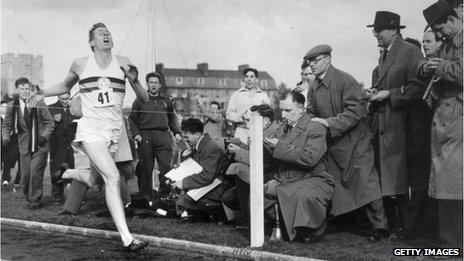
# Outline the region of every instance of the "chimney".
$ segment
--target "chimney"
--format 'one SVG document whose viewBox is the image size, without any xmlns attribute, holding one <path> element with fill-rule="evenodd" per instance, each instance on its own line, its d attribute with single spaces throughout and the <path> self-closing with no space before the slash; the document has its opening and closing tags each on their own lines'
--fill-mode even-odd
<svg viewBox="0 0 464 261">
<path fill-rule="evenodd" d="M 156 72 L 159 73 L 163 74 L 164 68 L 164 64 L 162 63 L 157 63 L 155 67 Z"/>
<path fill-rule="evenodd" d="M 249 68 L 249 65 L 247 64 L 243 64 L 238 66 L 238 70 L 239 72 L 243 72 L 246 68 Z"/>
<path fill-rule="evenodd" d="M 207 75 L 208 71 L 208 63 L 200 63 L 198 64 L 197 65 L 197 70 L 203 75 Z"/>
</svg>

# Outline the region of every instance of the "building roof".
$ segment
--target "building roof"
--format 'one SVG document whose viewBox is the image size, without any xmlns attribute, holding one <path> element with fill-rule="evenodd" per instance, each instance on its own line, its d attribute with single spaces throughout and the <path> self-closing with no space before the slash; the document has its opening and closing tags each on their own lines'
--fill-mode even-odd
<svg viewBox="0 0 464 261">
<path fill-rule="evenodd" d="M 163 68 L 162 72 L 164 76 L 167 87 L 186 88 L 190 87 L 205 88 L 213 88 L 236 89 L 240 88 L 240 80 L 243 79 L 243 75 L 241 71 L 237 70 L 213 70 L 207 69 L 204 71 L 197 69 L 187 69 L 167 68 Z M 276 84 L 273 78 L 265 71 L 259 71 L 258 85 L 260 88 L 265 90 L 276 89 Z M 197 78 L 203 78 L 205 79 L 204 83 L 199 84 Z M 181 84 L 175 80 L 179 77 L 184 78 Z M 223 79 L 225 82 L 220 83 Z"/>
</svg>

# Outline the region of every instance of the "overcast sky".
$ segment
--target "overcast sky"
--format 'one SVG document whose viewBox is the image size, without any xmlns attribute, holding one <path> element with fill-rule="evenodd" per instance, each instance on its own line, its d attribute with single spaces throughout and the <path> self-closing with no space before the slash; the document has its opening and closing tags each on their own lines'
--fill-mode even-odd
<svg viewBox="0 0 464 261">
<path fill-rule="evenodd" d="M 278 1 L 264 0 L 195 0 L 156 0 L 156 63 L 162 62 L 167 68 L 196 68 L 196 63 L 207 62 L 210 69 L 222 69 L 235 70 L 239 64 L 246 64 L 268 72 L 278 82 L 285 82 L 292 87 L 299 79 L 300 64 L 306 51 L 318 44 L 325 43 L 331 45 L 334 66 L 351 74 L 369 87 L 371 83 L 371 72 L 378 59 L 377 42 L 367 25 L 373 23 L 375 12 L 379 10 L 393 11 L 401 15 L 401 21 L 406 27 L 402 32 L 403 36 L 421 39 L 426 24 L 421 12 L 436 0 L 344 0 L 282 0 Z M 148 0 L 1 0 L 1 53 L 26 53 L 43 55 L 45 88 L 63 80 L 74 58 L 88 55 L 90 51 L 87 41 L 87 32 L 92 24 L 100 21 L 106 23 L 113 35 L 115 43 L 114 53 L 128 56 L 144 76 L 147 66 Z M 126 35 L 128 39 L 122 47 Z M 129 33 L 132 22 L 134 26 Z"/>
</svg>

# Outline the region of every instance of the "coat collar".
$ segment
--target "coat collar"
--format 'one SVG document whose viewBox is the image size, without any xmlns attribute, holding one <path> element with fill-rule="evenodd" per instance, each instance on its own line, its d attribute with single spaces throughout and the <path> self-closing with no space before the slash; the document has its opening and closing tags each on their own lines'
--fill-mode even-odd
<svg viewBox="0 0 464 261">
<path fill-rule="evenodd" d="M 238 92 L 244 92 L 249 90 L 244 86 L 242 87 L 239 89 L 238 88 Z M 263 92 L 262 91 L 258 86 L 259 85 L 254 85 L 255 89 L 256 87 L 256 92 L 259 93 Z"/>
<path fill-rule="evenodd" d="M 330 64 L 328 68 L 326 71 L 322 80 L 320 80 L 316 77 L 309 86 L 310 89 L 312 84 L 312 86 L 314 86 L 313 83 L 315 84 L 315 89 L 319 88 L 320 86 L 324 86 L 325 88 L 329 88 L 330 86 L 330 82 L 333 77 L 335 70 L 335 68 L 331 65 Z"/>
</svg>

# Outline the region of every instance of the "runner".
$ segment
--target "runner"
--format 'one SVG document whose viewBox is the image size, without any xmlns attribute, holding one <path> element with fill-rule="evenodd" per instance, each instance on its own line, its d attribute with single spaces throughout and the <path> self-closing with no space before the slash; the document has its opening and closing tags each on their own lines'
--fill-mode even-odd
<svg viewBox="0 0 464 261">
<path fill-rule="evenodd" d="M 74 60 L 67 76 L 64 81 L 45 90 L 32 93 L 28 100 L 30 106 L 35 107 L 37 103 L 45 97 L 58 95 L 68 92 L 74 84 L 79 83 L 81 99 L 82 117 L 78 122 L 76 137 L 74 141 L 75 148 L 84 152 L 89 158 L 93 168 L 99 172 L 87 171 L 80 172 L 80 181 L 84 181 L 92 189 L 102 177 L 106 185 L 105 192 L 107 205 L 121 237 L 125 249 L 130 252 L 137 252 L 148 246 L 148 242 L 143 242 L 132 237 L 127 226 L 120 193 L 120 175 L 113 158 L 121 138 L 124 138 L 122 105 L 125 93 L 125 78 L 127 78 L 138 98 L 148 102 L 147 92 L 138 81 L 138 70 L 132 65 L 127 57 L 112 54 L 113 42 L 112 36 L 104 23 L 95 23 L 89 31 L 89 42 L 93 55 Z"/>
</svg>

